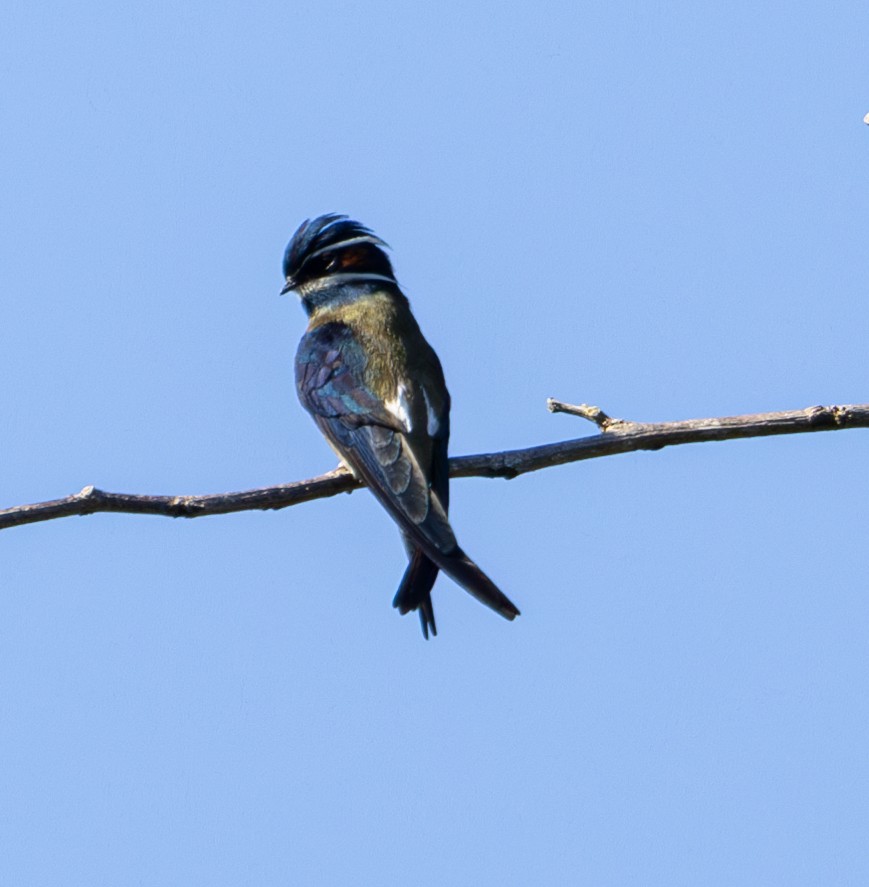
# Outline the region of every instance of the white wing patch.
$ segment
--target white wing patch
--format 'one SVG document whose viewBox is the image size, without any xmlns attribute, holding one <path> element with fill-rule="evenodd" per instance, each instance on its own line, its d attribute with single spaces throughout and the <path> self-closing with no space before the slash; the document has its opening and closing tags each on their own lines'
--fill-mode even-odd
<svg viewBox="0 0 869 887">
<path fill-rule="evenodd" d="M 422 389 L 427 411 L 427 433 L 432 437 L 436 436 L 440 427 L 440 423 L 437 415 L 430 402 L 427 390 L 423 387 Z"/>
<path fill-rule="evenodd" d="M 399 385 L 395 397 L 392 399 L 385 401 L 384 405 L 404 426 L 406 433 L 410 433 L 413 426 L 407 392 L 405 385 Z"/>
<path fill-rule="evenodd" d="M 387 400 L 384 404 L 387 410 L 400 421 L 406 432 L 410 433 L 413 427 L 413 422 L 407 388 L 400 384 L 394 398 Z M 431 403 L 428 393 L 424 387 L 420 386 L 424 398 L 426 409 L 426 430 L 429 436 L 435 437 L 440 429 L 440 421 L 437 413 Z"/>
</svg>

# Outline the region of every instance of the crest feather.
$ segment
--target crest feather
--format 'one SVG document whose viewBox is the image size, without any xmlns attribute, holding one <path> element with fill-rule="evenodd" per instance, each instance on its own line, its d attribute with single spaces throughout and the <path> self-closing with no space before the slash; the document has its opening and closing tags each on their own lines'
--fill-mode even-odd
<svg viewBox="0 0 869 887">
<path fill-rule="evenodd" d="M 370 244 L 378 248 L 389 249 L 388 245 L 370 229 L 342 214 L 328 213 L 311 220 L 305 220 L 295 232 L 286 249 L 283 261 L 284 277 L 295 276 L 309 259 L 338 247 L 364 243 Z"/>
</svg>

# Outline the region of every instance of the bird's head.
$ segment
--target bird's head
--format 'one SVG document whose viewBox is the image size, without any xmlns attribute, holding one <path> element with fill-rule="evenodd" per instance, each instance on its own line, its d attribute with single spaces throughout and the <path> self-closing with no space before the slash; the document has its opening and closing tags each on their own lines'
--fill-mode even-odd
<svg viewBox="0 0 869 887">
<path fill-rule="evenodd" d="M 390 261 L 384 250 L 389 246 L 362 224 L 340 214 L 327 214 L 301 224 L 291 239 L 284 254 L 283 271 L 286 280 L 281 294 L 295 290 L 306 301 L 317 293 L 348 285 L 372 283 L 397 285 Z"/>
</svg>

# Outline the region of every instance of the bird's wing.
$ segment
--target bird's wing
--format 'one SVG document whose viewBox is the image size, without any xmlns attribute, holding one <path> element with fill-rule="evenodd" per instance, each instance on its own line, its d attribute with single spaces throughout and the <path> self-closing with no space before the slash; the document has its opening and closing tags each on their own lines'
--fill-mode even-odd
<svg viewBox="0 0 869 887">
<path fill-rule="evenodd" d="M 447 556 L 458 548 L 448 521 L 441 491 L 447 489 L 446 438 L 441 438 L 437 415 L 420 423 L 431 409 L 424 392 L 413 389 L 395 393 L 398 406 L 386 403 L 372 391 L 365 378 L 367 356 L 352 330 L 344 324 L 331 322 L 309 331 L 301 341 L 296 359 L 296 383 L 301 402 L 312 415 L 323 433 L 348 463 L 363 479 L 395 520 L 410 536 Z M 444 415 L 443 428 L 448 420 Z"/>
</svg>

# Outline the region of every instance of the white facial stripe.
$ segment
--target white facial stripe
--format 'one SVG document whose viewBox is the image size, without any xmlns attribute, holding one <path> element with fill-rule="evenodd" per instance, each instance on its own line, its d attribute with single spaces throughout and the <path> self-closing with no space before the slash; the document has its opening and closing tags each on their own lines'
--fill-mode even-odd
<svg viewBox="0 0 869 887">
<path fill-rule="evenodd" d="M 331 274 L 309 281 L 298 287 L 299 292 L 303 295 L 325 289 L 333 285 L 354 282 L 379 281 L 396 285 L 395 279 L 389 276 L 372 273 L 361 273 L 345 272 L 347 273 Z"/>
<path fill-rule="evenodd" d="M 348 239 L 322 248 L 309 254 L 306 260 L 333 251 L 361 243 L 370 243 L 379 246 L 385 246 L 386 244 L 374 235 L 365 235 Z"/>
<path fill-rule="evenodd" d="M 340 283 L 361 280 L 381 281 L 394 284 L 396 283 L 395 279 L 392 277 L 375 273 L 345 272 L 332 274 L 320 279 L 318 280 L 327 280 Z"/>
</svg>

